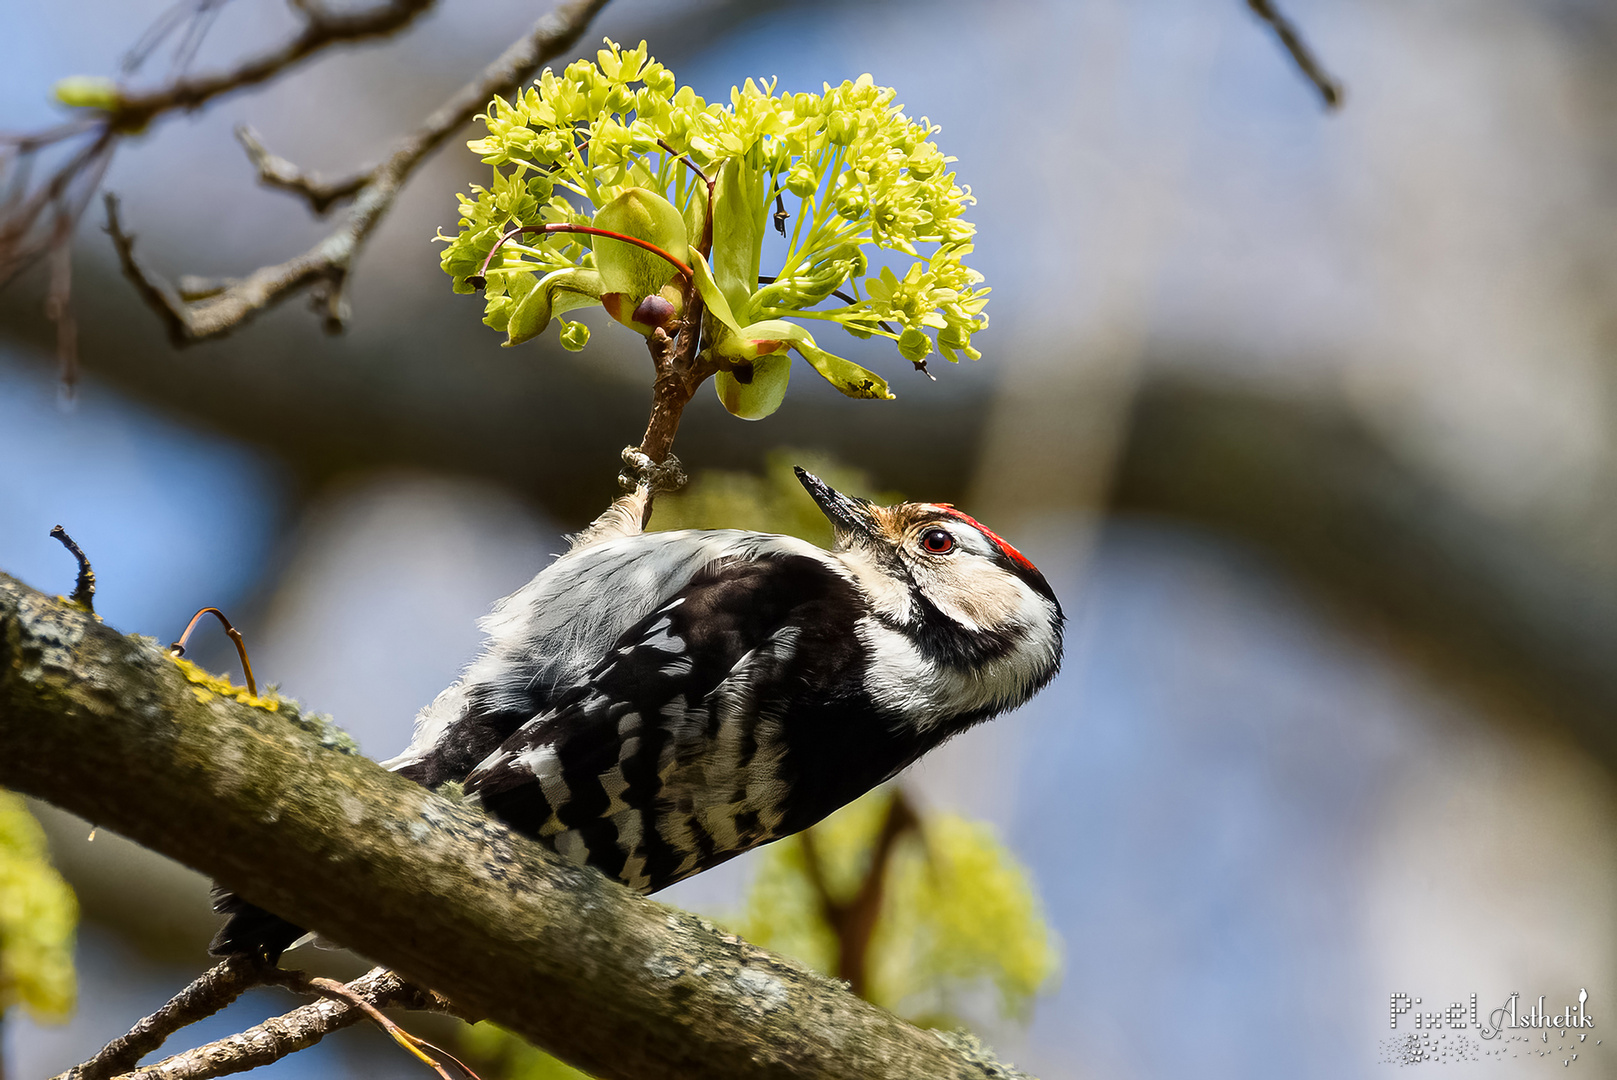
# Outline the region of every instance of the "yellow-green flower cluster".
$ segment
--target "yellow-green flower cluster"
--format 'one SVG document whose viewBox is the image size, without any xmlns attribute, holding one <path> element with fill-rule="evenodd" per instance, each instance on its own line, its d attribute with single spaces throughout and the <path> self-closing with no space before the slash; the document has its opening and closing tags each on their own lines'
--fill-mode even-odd
<svg viewBox="0 0 1617 1080">
<path fill-rule="evenodd" d="M 961 214 L 972 199 L 933 140 L 937 126 L 905 116 L 892 89 L 876 86 L 868 75 L 815 94 L 781 92 L 748 79 L 725 103 L 708 103 L 647 54 L 645 42 L 628 51 L 609 41 L 592 62 L 579 60 L 558 74 L 550 70 L 511 101 L 496 98 L 483 118 L 488 135 L 469 144 L 494 170 L 492 183 L 460 197 L 460 227 L 441 257 L 459 293 L 485 288 L 487 322 L 515 342 L 535 335 L 561 310 L 601 301 L 619 320 L 649 334 L 643 302 L 651 294 L 672 295 L 689 285 L 678 264 L 694 267 L 695 286 L 710 311 L 703 338 L 724 369 L 742 374 L 726 403 L 740 414 L 768 412 L 784 390 L 784 367 L 762 362 L 794 349 L 841 389 L 857 396 L 891 397 L 882 379 L 824 351 L 795 319 L 839 324 L 856 335 L 892 338 L 906 358 L 919 363 L 935 349 L 951 360 L 980 356 L 970 340 L 987 322 L 981 275 L 966 266 L 974 230 Z M 621 242 L 578 233 L 526 231 L 499 243 L 515 226 L 596 226 L 600 212 L 625 197 L 665 200 L 684 222 L 681 250 L 668 250 L 669 283 L 612 300 L 614 277 L 598 259 Z M 763 242 L 780 209 L 787 213 L 785 253 L 778 267 L 760 265 Z M 674 235 L 666 230 L 635 238 L 663 248 Z M 707 186 L 691 165 L 714 182 L 711 221 Z"/>
</svg>

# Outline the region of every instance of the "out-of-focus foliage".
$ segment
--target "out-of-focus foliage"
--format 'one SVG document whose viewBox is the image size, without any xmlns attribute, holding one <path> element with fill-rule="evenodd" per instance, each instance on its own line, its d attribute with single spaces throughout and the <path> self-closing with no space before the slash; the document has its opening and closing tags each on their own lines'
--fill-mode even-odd
<svg viewBox="0 0 1617 1080">
<path fill-rule="evenodd" d="M 475 1064 L 481 1075 L 509 1080 L 589 1080 L 587 1075 L 565 1064 L 548 1054 L 533 1047 L 518 1036 L 497 1025 L 484 1021 L 465 1029 L 461 1037 L 461 1049 Z"/>
<path fill-rule="evenodd" d="M 0 1013 L 18 1003 L 39 1019 L 63 1019 L 73 1008 L 76 990 L 72 948 L 79 907 L 73 891 L 50 864 L 43 830 L 16 794 L 0 790 Z"/>
<path fill-rule="evenodd" d="M 793 465 L 800 465 L 845 494 L 887 504 L 903 501 L 897 492 L 876 490 L 866 472 L 841 465 L 822 454 L 781 448 L 768 454 L 763 474 L 717 470 L 703 470 L 682 493 L 658 496 L 650 525 L 651 530 L 734 528 L 791 535 L 828 548 L 833 538 L 829 522 L 793 473 Z"/>
<path fill-rule="evenodd" d="M 776 92 L 774 82 L 733 87 L 729 105 L 707 103 L 640 47 L 626 51 L 609 41 L 594 63 L 578 60 L 558 75 L 551 70 L 511 101 L 496 98 L 483 118 L 489 135 L 468 145 L 495 169 L 491 186 L 460 196 L 460 232 L 449 240 L 441 261 L 459 293 L 485 288 L 486 322 L 517 344 L 541 333 L 556 314 L 599 303 L 618 321 L 645 335 L 678 324 L 689 273 L 707 309 L 703 340 L 723 368 L 714 380 L 721 399 L 733 414 L 755 420 L 775 410 L 785 392 L 792 349 L 842 392 L 855 397 L 892 397 L 883 378 L 820 347 L 799 319 L 839 325 L 857 337 L 889 337 L 904 358 L 918 364 L 936 349 L 949 359 L 978 356 L 970 337 L 987 324 L 982 276 L 965 265 L 975 228 L 960 215 L 972 200 L 933 141 L 937 126 L 905 116 L 893 89 L 875 86 L 869 74 L 816 94 Z M 786 254 L 768 280 L 760 280 L 763 242 L 772 226 L 785 231 Z M 867 246 L 890 254 L 874 275 Z M 563 344 L 582 348 L 581 333 L 569 323 Z M 682 156 L 714 183 L 710 193 Z M 578 230 L 605 230 L 627 241 Z M 501 242 L 515 225 L 525 231 Z"/>
<path fill-rule="evenodd" d="M 1057 941 L 1044 920 L 1031 879 L 989 827 L 950 813 L 925 816 L 919 837 L 912 831 L 899 841 L 890 858 L 883 902 L 870 945 L 867 997 L 902 1016 L 929 1026 L 958 1026 L 957 999 L 987 984 L 995 989 L 1004 1015 L 1025 1019 L 1034 997 L 1054 979 L 1059 965 Z M 821 970 L 834 971 L 838 945 L 809 872 L 803 843 L 794 837 L 764 849 L 742 917 L 732 923 L 738 934 L 764 947 L 791 955 Z M 839 902 L 850 901 L 868 872 L 874 843 L 893 797 L 881 788 L 837 812 L 812 830 L 828 892 Z"/>
</svg>

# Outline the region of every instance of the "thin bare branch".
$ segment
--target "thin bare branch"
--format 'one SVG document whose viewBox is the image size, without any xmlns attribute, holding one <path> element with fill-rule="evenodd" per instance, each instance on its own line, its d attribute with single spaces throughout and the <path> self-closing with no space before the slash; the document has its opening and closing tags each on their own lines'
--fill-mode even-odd
<svg viewBox="0 0 1617 1080">
<path fill-rule="evenodd" d="M 305 19 L 302 31 L 279 47 L 252 58 L 230 70 L 193 78 L 181 77 L 148 91 L 117 91 L 112 102 L 102 108 L 85 108 L 80 118 L 36 132 L 0 135 L 0 162 L 6 193 L 0 212 L 0 287 L 43 255 L 53 260 L 46 312 L 56 324 L 63 388 L 71 395 L 77 372 L 77 327 L 71 311 L 71 239 L 82 214 L 98 188 L 121 137 L 142 132 L 158 117 L 178 110 L 191 111 L 224 94 L 268 80 L 327 47 L 396 33 L 431 7 L 435 0 L 387 0 L 370 9 L 335 13 L 315 4 L 296 4 Z M 182 71 L 224 0 L 194 0 L 175 9 L 132 51 L 126 71 L 137 65 L 147 51 L 179 26 L 186 27 L 176 53 L 176 68 Z M 45 148 L 80 138 L 86 140 L 43 184 L 29 191 L 35 158 Z M 342 312 L 341 283 L 328 290 L 330 312 Z"/>
<path fill-rule="evenodd" d="M 178 0 L 152 23 L 125 55 L 120 66 L 124 75 L 133 75 L 162 44 L 177 32 L 182 36 L 173 53 L 171 71 L 184 72 L 221 8 L 229 0 Z"/>
<path fill-rule="evenodd" d="M 1335 109 L 1341 105 L 1344 95 L 1343 85 L 1323 68 L 1292 22 L 1269 0 L 1248 0 L 1248 6 L 1256 15 L 1271 27 L 1299 69 L 1318 90 L 1327 108 Z"/>
<path fill-rule="evenodd" d="M 445 1011 L 442 999 L 413 987 L 394 972 L 378 967 L 356 981 L 342 986 L 343 994 L 329 994 L 301 972 L 266 971 L 269 980 L 301 993 L 322 994 L 320 999 L 233 1035 L 183 1052 L 156 1063 L 121 1073 L 119 1080 L 207 1080 L 264 1066 L 315 1044 L 328 1034 L 368 1019 L 370 1010 L 395 1004 L 418 1010 Z M 53 1080 L 91 1080 L 68 1072 Z"/>
<path fill-rule="evenodd" d="M 301 32 L 278 47 L 241 62 L 230 70 L 176 80 L 153 90 L 120 94 L 117 105 L 107 112 L 108 121 L 114 129 L 140 131 L 156 117 L 174 111 L 192 111 L 222 95 L 267 81 L 328 47 L 372 38 L 392 36 L 432 7 L 435 0 L 388 0 L 373 8 L 349 12 L 304 9 L 305 23 Z"/>
<path fill-rule="evenodd" d="M 57 1080 L 102 1080 L 132 1070 L 142 1057 L 161 1046 L 170 1035 L 184 1027 L 210 1016 L 227 1006 L 248 988 L 262 983 L 267 969 L 245 954 L 225 960 L 194 981 L 156 1012 L 142 1019 L 125 1035 L 111 1042 L 91 1059 L 61 1075 Z"/>
<path fill-rule="evenodd" d="M 240 125 L 234 131 L 258 173 L 261 183 L 302 196 L 314 214 L 325 215 L 335 203 L 351 197 L 374 179 L 378 169 L 373 166 L 336 181 L 328 181 L 318 174 L 304 171 L 288 160 L 272 153 L 265 148 L 256 132 L 250 126 Z"/>
<path fill-rule="evenodd" d="M 313 248 L 283 263 L 260 268 L 203 299 L 189 303 L 159 277 L 142 267 L 134 257 L 133 238 L 121 232 L 111 212 L 108 224 L 124 270 L 145 301 L 166 321 L 173 344 L 181 346 L 229 334 L 263 311 L 306 287 L 321 290 L 327 332 L 341 332 L 348 316 L 344 288 L 356 256 L 420 162 L 497 95 L 511 92 L 543 64 L 571 48 L 605 0 L 574 0 L 541 18 L 529 33 L 508 48 L 475 79 L 458 90 L 417 129 L 396 143 L 392 152 L 354 192 L 354 202 L 340 226 Z"/>
</svg>

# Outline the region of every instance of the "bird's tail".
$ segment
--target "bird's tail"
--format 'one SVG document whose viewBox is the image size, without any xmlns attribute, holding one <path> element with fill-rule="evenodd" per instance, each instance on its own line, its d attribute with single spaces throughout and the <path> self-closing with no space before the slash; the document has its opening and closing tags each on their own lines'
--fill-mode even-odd
<svg viewBox="0 0 1617 1080">
<path fill-rule="evenodd" d="M 213 910 L 230 916 L 210 943 L 209 952 L 216 956 L 251 954 L 261 957 L 271 964 L 275 963 L 283 952 L 307 934 L 305 930 L 244 900 L 215 884 L 212 895 Z"/>
</svg>

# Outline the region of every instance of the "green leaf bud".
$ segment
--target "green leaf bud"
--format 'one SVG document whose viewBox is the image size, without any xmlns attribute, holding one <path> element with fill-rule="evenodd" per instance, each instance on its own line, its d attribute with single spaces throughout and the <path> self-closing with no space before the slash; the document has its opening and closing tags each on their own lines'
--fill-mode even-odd
<svg viewBox="0 0 1617 1080">
<path fill-rule="evenodd" d="M 112 79 L 96 76 L 72 76 L 59 80 L 52 88 L 52 95 L 61 104 L 76 108 L 93 108 L 111 112 L 117 110 L 122 104 L 121 94 L 117 84 Z"/>
<path fill-rule="evenodd" d="M 827 136 L 832 143 L 839 146 L 848 146 L 859 133 L 859 120 L 856 114 L 851 114 L 847 112 L 836 112 L 831 115 L 827 127 Z"/>
<path fill-rule="evenodd" d="M 850 185 L 836 195 L 834 205 L 838 214 L 847 220 L 853 220 L 861 216 L 869 207 L 869 199 L 863 185 Z"/>
<path fill-rule="evenodd" d="M 590 336 L 590 329 L 585 323 L 574 321 L 564 321 L 560 336 L 560 342 L 563 348 L 570 352 L 577 352 L 582 350 L 588 343 Z"/>
<path fill-rule="evenodd" d="M 785 187 L 790 193 L 801 198 L 807 198 L 813 195 L 819 186 L 819 176 L 808 162 L 800 161 L 788 170 Z"/>
<path fill-rule="evenodd" d="M 924 332 L 917 329 L 912 328 L 906 330 L 900 335 L 897 343 L 900 354 L 905 359 L 915 363 L 920 362 L 932 352 L 932 341 Z"/>
</svg>

